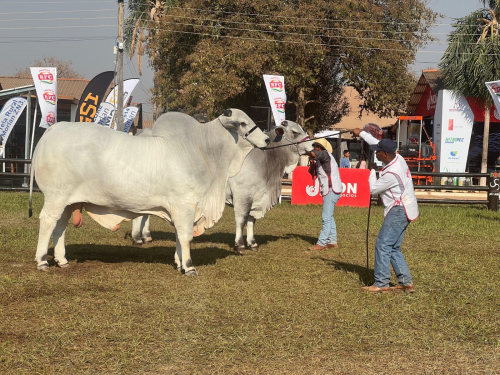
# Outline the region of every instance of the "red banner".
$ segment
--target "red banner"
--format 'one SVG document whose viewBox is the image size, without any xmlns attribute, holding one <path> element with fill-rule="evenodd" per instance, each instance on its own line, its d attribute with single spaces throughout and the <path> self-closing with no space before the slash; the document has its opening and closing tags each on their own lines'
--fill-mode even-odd
<svg viewBox="0 0 500 375">
<path fill-rule="evenodd" d="M 369 175 L 369 170 L 365 169 L 356 169 L 340 168 L 339 170 L 343 188 L 342 195 L 336 206 L 368 207 L 370 200 L 370 195 L 368 179 Z M 293 171 L 292 186 L 292 204 L 322 204 L 322 197 L 320 194 L 320 188 L 318 179 L 314 182 L 311 176 L 308 172 L 308 167 L 298 167 Z"/>
</svg>

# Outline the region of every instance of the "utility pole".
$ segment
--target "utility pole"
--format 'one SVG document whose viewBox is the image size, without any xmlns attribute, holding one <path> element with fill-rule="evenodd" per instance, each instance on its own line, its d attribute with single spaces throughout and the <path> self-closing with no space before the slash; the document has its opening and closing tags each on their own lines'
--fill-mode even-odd
<svg viewBox="0 0 500 375">
<path fill-rule="evenodd" d="M 118 41 L 117 64 L 117 80 L 118 90 L 116 102 L 117 110 L 116 114 L 117 120 L 117 131 L 123 132 L 124 128 L 123 115 L 123 99 L 124 95 L 123 88 L 123 56 L 124 46 L 123 33 L 124 11 L 124 0 L 118 0 Z"/>
</svg>

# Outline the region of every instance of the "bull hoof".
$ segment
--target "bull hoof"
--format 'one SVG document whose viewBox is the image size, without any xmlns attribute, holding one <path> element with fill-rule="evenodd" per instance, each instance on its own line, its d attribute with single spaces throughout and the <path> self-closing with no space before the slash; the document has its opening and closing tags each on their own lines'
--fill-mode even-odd
<svg viewBox="0 0 500 375">
<path fill-rule="evenodd" d="M 132 240 L 132 245 L 137 246 L 142 246 L 143 244 L 142 239 L 141 241 L 137 241 L 133 239 Z"/>
<path fill-rule="evenodd" d="M 70 268 L 70 265 L 68 261 L 67 263 L 63 264 L 58 264 L 59 267 L 65 269 Z"/>
<path fill-rule="evenodd" d="M 198 274 L 196 270 L 195 269 L 191 269 L 191 270 L 185 272 L 185 276 L 198 276 Z"/>
<path fill-rule="evenodd" d="M 39 265 L 37 267 L 38 270 L 44 272 L 48 272 L 49 270 L 49 266 L 46 262 L 45 264 Z"/>
<path fill-rule="evenodd" d="M 239 254 L 244 254 L 246 250 L 246 247 L 243 245 L 241 245 L 235 244 L 234 249 L 235 252 Z"/>
<path fill-rule="evenodd" d="M 143 243 L 146 244 L 154 242 L 152 241 L 154 240 L 150 237 L 148 238 L 143 238 Z"/>
<path fill-rule="evenodd" d="M 258 251 L 259 249 L 259 245 L 257 243 L 253 243 L 248 245 L 248 249 L 252 251 Z"/>
</svg>

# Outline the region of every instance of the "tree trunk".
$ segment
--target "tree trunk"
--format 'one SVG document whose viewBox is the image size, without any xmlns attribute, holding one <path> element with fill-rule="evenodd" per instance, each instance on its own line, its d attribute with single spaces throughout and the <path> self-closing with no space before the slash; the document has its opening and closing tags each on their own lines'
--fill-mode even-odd
<svg viewBox="0 0 500 375">
<path fill-rule="evenodd" d="M 486 173 L 487 171 L 488 148 L 489 136 L 490 114 L 490 106 L 488 103 L 486 104 L 485 113 L 484 127 L 483 140 L 482 158 L 481 165 L 481 173 Z M 481 187 L 486 185 L 486 178 L 482 177 L 480 183 Z"/>
<path fill-rule="evenodd" d="M 300 88 L 298 92 L 296 104 L 296 123 L 300 125 L 302 127 L 304 127 L 305 123 L 305 109 L 306 101 L 304 97 L 304 92 L 302 88 Z"/>
</svg>

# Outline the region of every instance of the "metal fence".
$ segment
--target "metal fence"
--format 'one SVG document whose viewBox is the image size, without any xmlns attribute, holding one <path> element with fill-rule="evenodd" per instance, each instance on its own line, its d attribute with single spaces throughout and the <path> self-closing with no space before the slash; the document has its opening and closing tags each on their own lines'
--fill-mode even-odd
<svg viewBox="0 0 500 375">
<path fill-rule="evenodd" d="M 417 198 L 418 203 L 449 204 L 482 204 L 487 205 L 489 210 L 499 211 L 500 181 L 500 173 L 495 172 L 487 173 L 448 173 L 426 172 L 412 172 L 412 176 L 419 178 L 424 177 L 423 181 L 439 182 L 439 184 L 414 185 L 414 190 L 444 191 L 486 192 L 486 199 L 475 200 L 455 198 L 437 199 L 433 199 Z M 31 164 L 31 159 L 0 159 L 0 191 L 29 191 L 29 173 L 19 172 L 12 171 L 17 169 L 17 164 Z M 453 184 L 442 185 L 441 181 L 444 177 L 449 181 L 457 181 L 460 177 L 469 178 L 471 182 L 475 179 L 486 178 L 486 186 L 475 185 L 471 184 L 467 186 L 460 186 Z M 292 195 L 287 194 L 281 194 L 280 201 L 283 199 L 290 200 Z M 291 180 L 284 180 L 282 184 L 289 188 L 291 185 Z M 33 191 L 39 191 L 38 187 L 35 185 Z M 11 169 L 12 172 L 6 172 L 6 169 Z M 378 200 L 375 196 L 371 200 Z"/>
<path fill-rule="evenodd" d="M 29 181 L 30 173 L 18 172 L 18 165 L 23 165 L 31 164 L 31 159 L 5 158 L 7 159 L 0 159 L 0 191 L 29 191 Z M 38 187 L 34 186 L 34 191 L 39 191 Z"/>
</svg>

